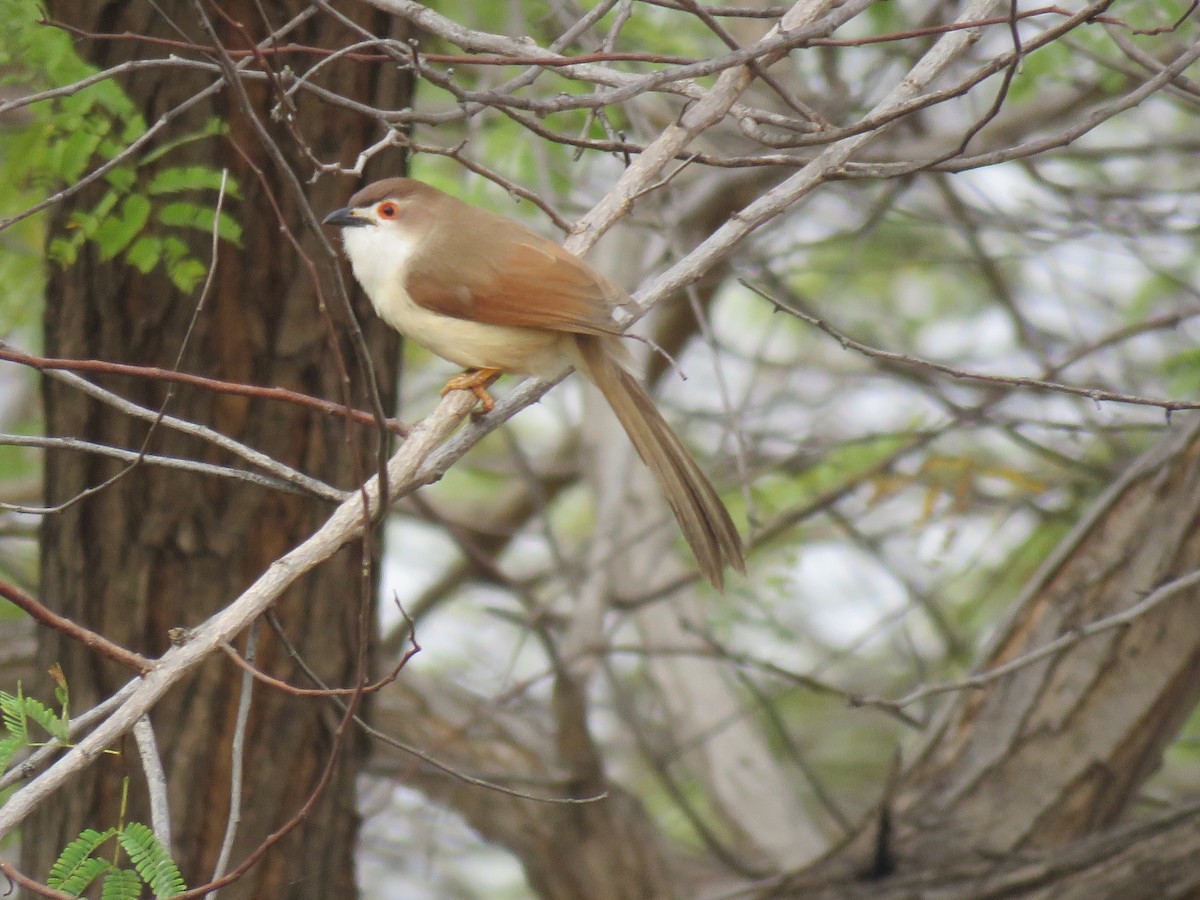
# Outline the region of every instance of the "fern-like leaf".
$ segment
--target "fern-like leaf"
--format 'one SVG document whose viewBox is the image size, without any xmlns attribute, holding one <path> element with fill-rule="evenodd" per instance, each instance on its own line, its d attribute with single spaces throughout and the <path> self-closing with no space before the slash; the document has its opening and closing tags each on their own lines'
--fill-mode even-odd
<svg viewBox="0 0 1200 900">
<path fill-rule="evenodd" d="M 142 880 L 134 870 L 115 869 L 106 877 L 101 896 L 101 900 L 139 900 L 142 890 Z"/>
<path fill-rule="evenodd" d="M 93 829 L 86 829 L 63 850 L 51 868 L 47 883 L 51 887 L 79 896 L 101 873 L 111 868 L 111 864 L 105 860 L 92 857 L 96 849 L 118 832 L 111 828 L 103 832 L 99 832 Z"/>
<path fill-rule="evenodd" d="M 16 736 L 10 735 L 0 740 L 0 773 L 6 771 L 10 762 L 17 752 L 23 748 L 26 743 Z"/>
<path fill-rule="evenodd" d="M 67 731 L 65 723 L 61 720 L 57 714 L 40 701 L 26 696 L 21 705 L 26 716 L 34 721 L 39 725 L 50 735 L 65 743 L 67 739 Z"/>
<path fill-rule="evenodd" d="M 49 734 L 65 742 L 67 737 L 66 719 L 62 719 L 44 704 L 34 698 L 24 696 L 18 683 L 17 695 L 0 690 L 0 718 L 9 737 L 19 739 L 22 744 L 30 743 L 28 721 L 31 719 L 38 724 Z"/>
<path fill-rule="evenodd" d="M 84 860 L 81 864 L 63 884 L 59 889 L 66 893 L 78 897 L 101 875 L 112 868 L 112 863 L 105 859 L 97 857 L 90 857 Z"/>
<path fill-rule="evenodd" d="M 186 885 L 168 849 L 161 844 L 148 826 L 132 821 L 124 827 L 119 836 L 119 841 L 141 877 L 150 887 L 156 898 L 170 897 L 185 891 Z"/>
<path fill-rule="evenodd" d="M 23 698 L 20 685 L 18 683 L 18 694 L 14 695 L 4 691 L 0 691 L 0 718 L 3 722 L 4 729 L 11 738 L 16 738 L 22 746 L 28 742 L 28 733 L 27 724 L 23 708 Z"/>
</svg>

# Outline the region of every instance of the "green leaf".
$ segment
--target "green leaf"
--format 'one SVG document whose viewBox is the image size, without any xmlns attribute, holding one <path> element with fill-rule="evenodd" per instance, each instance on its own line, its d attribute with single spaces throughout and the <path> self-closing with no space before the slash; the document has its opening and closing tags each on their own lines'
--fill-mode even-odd
<svg viewBox="0 0 1200 900">
<path fill-rule="evenodd" d="M 68 223 L 70 227 L 76 229 L 86 238 L 92 238 L 117 205 L 121 197 L 115 190 L 109 190 L 90 211 L 77 210 L 72 213 Z"/>
<path fill-rule="evenodd" d="M 101 219 L 94 211 L 75 210 L 70 215 L 67 226 L 75 235 L 80 235 L 85 238 L 90 237 L 99 226 Z"/>
<path fill-rule="evenodd" d="M 102 139 L 97 149 L 100 156 L 110 160 L 116 157 L 125 150 L 127 143 L 110 137 Z"/>
<path fill-rule="evenodd" d="M 178 238 L 173 236 L 163 239 L 163 248 L 166 258 L 169 263 L 178 261 L 188 257 L 191 253 L 190 249 L 186 243 Z"/>
<path fill-rule="evenodd" d="M 57 714 L 40 701 L 26 697 L 23 701 L 23 708 L 26 715 L 38 724 L 50 735 L 62 741 L 67 741 L 67 734 L 64 724 Z"/>
<path fill-rule="evenodd" d="M 149 219 L 151 211 L 151 201 L 141 194 L 128 194 L 122 203 L 120 212 L 106 218 L 95 231 L 93 238 L 100 248 L 103 260 L 109 260 L 128 247 L 143 229 Z"/>
<path fill-rule="evenodd" d="M 192 257 L 168 263 L 167 269 L 169 278 L 178 289 L 185 293 L 190 293 L 203 281 L 207 273 L 205 265 L 196 258 Z"/>
<path fill-rule="evenodd" d="M 24 747 L 26 742 L 16 736 L 10 735 L 0 740 L 0 773 L 6 771 L 10 762 L 16 753 Z"/>
<path fill-rule="evenodd" d="M 140 162 L 144 165 L 151 164 L 179 147 L 197 141 L 224 134 L 228 131 L 227 125 L 220 118 L 214 117 L 209 119 L 202 128 L 170 141 L 164 142 L 144 156 Z"/>
<path fill-rule="evenodd" d="M 110 872 L 105 880 L 100 900 L 139 900 L 142 892 L 142 880 L 135 871 L 118 869 Z"/>
<path fill-rule="evenodd" d="M 23 696 L 19 682 L 16 696 L 0 690 L 0 718 L 7 733 L 4 743 L 14 742 L 17 748 L 31 742 L 27 723 L 32 720 L 38 724 L 50 735 L 64 742 L 68 740 L 68 723 L 64 704 L 64 715 L 60 717 L 37 699 Z M 0 771 L 5 766 L 0 763 Z M 8 753 L 9 758 L 15 749 Z"/>
<path fill-rule="evenodd" d="M 163 252 L 163 240 L 156 238 L 143 236 L 138 238 L 129 249 L 126 254 L 126 260 L 144 274 L 149 273 L 161 260 Z"/>
<path fill-rule="evenodd" d="M 74 896 L 79 896 L 101 875 L 112 868 L 112 864 L 103 858 L 89 857 L 81 862 L 71 876 L 61 885 L 59 889 Z"/>
<path fill-rule="evenodd" d="M 213 211 L 202 206 L 188 201 L 175 201 L 165 205 L 159 210 L 158 217 L 162 223 L 170 226 L 196 229 L 207 232 L 211 231 L 213 220 Z"/>
<path fill-rule="evenodd" d="M 24 298 L 41 296 L 45 256 L 62 267 L 78 263 L 82 246 L 94 240 L 101 260 L 121 259 L 145 274 L 162 265 L 168 278 L 181 290 L 191 291 L 203 277 L 203 265 L 189 252 L 170 254 L 165 242 L 174 228 L 211 232 L 215 227 L 220 238 L 241 243 L 241 226 L 230 216 L 222 215 L 216 223 L 215 204 L 195 200 L 196 196 L 208 199 L 221 184 L 221 169 L 203 164 L 169 166 L 168 154 L 227 133 L 228 125 L 215 115 L 193 130 L 143 150 L 106 173 L 101 183 L 108 188 L 96 205 L 75 211 L 64 233 L 45 235 L 45 218 L 19 223 L 5 235 L 9 246 L 19 252 L 0 256 L 0 277 L 7 289 L 0 301 L 0 317 L 13 323 L 8 305 L 26 316 L 31 305 Z M 116 80 L 108 79 L 32 107 L 14 127 L 0 132 L 0 168 L 7 168 L 11 198 L 27 206 L 58 185 L 76 182 L 92 167 L 126 152 L 131 143 L 146 133 L 146 120 Z M 70 34 L 40 24 L 38 4 L 32 0 L 0 0 L 0 18 L 7 32 L 0 46 L 0 84 L 16 84 L 25 92 L 74 83 L 99 71 L 79 57 Z M 21 254 L 28 236 L 35 238 L 36 253 Z M 167 204 L 160 219 L 161 200 L 189 201 L 182 207 Z M 237 198 L 238 184 L 228 178 L 225 192 Z M 156 235 L 150 231 L 160 223 L 164 226 Z"/>
<path fill-rule="evenodd" d="M 63 267 L 73 265 L 77 259 L 79 248 L 83 241 L 83 237 L 79 234 L 78 239 L 57 237 L 52 239 L 48 245 L 47 254 L 49 259 Z"/>
<path fill-rule="evenodd" d="M 137 172 L 133 167 L 125 166 L 117 166 L 106 174 L 105 179 L 115 188 L 123 192 L 128 192 L 132 190 L 137 180 Z"/>
<path fill-rule="evenodd" d="M 114 827 L 102 832 L 87 828 L 63 850 L 51 868 L 47 882 L 49 886 L 77 896 L 99 875 L 112 866 L 107 861 L 93 858 L 93 852 L 118 832 Z"/>
<path fill-rule="evenodd" d="M 181 291 L 189 293 L 202 281 L 206 273 L 205 266 L 193 256 L 187 244 L 177 237 L 167 237 L 163 241 L 168 276 Z"/>
<path fill-rule="evenodd" d="M 157 839 L 150 828 L 141 823 L 131 822 L 124 827 L 118 839 L 143 880 L 147 883 L 157 898 L 168 897 L 186 891 L 186 886 L 177 867 L 169 852 Z"/>
<path fill-rule="evenodd" d="M 242 247 L 242 229 L 240 224 L 229 212 L 223 211 L 218 215 L 218 233 L 219 237 L 232 243 L 239 247 Z"/>
<path fill-rule="evenodd" d="M 131 143 L 144 134 L 146 130 L 146 124 L 141 115 L 134 110 L 133 114 L 124 118 L 125 126 L 121 134 L 121 140 L 128 144 Z"/>
<path fill-rule="evenodd" d="M 51 166 L 59 177 L 68 182 L 73 182 L 81 176 L 95 153 L 101 141 L 102 136 L 80 130 L 61 140 L 57 140 L 51 145 L 49 159 Z"/>
<path fill-rule="evenodd" d="M 223 177 L 221 171 L 205 166 L 184 166 L 163 169 L 154 176 L 147 188 L 147 192 L 152 195 L 179 193 L 191 190 L 208 190 L 219 191 Z M 226 178 L 226 191 L 228 192 L 233 180 Z"/>
<path fill-rule="evenodd" d="M 65 721 L 69 720 L 69 688 L 65 677 L 60 666 L 57 663 L 50 668 L 49 673 L 55 684 L 54 693 L 57 701 L 61 709 L 61 718 Z"/>
<path fill-rule="evenodd" d="M 22 746 L 28 742 L 28 731 L 20 685 L 18 682 L 18 694 L 14 695 L 0 690 L 0 717 L 2 717 L 4 727 L 10 738 L 18 739 Z"/>
</svg>

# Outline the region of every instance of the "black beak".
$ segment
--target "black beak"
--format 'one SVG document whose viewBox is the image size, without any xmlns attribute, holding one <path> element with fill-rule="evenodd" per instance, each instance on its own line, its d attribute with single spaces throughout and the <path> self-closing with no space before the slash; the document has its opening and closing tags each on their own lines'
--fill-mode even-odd
<svg viewBox="0 0 1200 900">
<path fill-rule="evenodd" d="M 330 213 L 322 220 L 322 224 L 332 225 L 342 227 L 355 227 L 366 226 L 374 224 L 371 220 L 357 216 L 353 212 L 352 208 L 346 207 L 335 210 Z"/>
</svg>

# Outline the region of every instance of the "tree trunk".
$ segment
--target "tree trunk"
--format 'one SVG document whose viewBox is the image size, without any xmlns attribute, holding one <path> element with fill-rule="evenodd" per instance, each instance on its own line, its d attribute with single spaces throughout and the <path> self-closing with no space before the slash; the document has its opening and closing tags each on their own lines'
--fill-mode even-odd
<svg viewBox="0 0 1200 900">
<path fill-rule="evenodd" d="M 1174 811 L 1157 824 L 1122 829 L 1118 823 L 1200 697 L 1200 423 L 1191 423 L 1144 455 L 1099 499 L 1045 563 L 1015 606 L 1008 625 L 980 666 L 978 688 L 960 690 L 888 801 L 883 834 L 877 823 L 774 896 L 905 897 L 1193 896 L 1200 884 L 1195 811 Z"/>
<path fill-rule="evenodd" d="M 216 611 L 327 516 L 328 503 L 224 480 L 143 465 L 44 520 L 41 594 L 48 606 L 138 652 L 155 657 L 167 647 L 169 629 L 196 624 Z M 240 186 L 240 198 L 226 197 L 226 208 L 243 227 L 244 247 L 222 242 L 214 280 L 182 359 L 182 370 L 255 385 L 280 386 L 340 401 L 344 395 L 338 356 L 348 361 L 356 406 L 369 406 L 344 317 L 339 315 L 329 261 L 304 223 L 295 190 L 268 152 L 229 88 L 172 123 L 167 139 L 196 130 L 215 115 L 229 124 L 229 135 L 181 146 L 163 158 L 164 165 L 200 164 L 227 169 Z M 173 367 L 200 292 L 185 297 L 156 272 L 144 276 L 126 262 L 105 260 L 88 244 L 74 266 L 50 273 L 45 320 L 47 354 Z M 224 659 L 214 659 L 155 709 L 152 719 L 168 777 L 175 855 L 190 885 L 212 876 L 229 814 L 231 744 L 243 673 Z M 330 759 L 337 716 L 326 702 L 255 687 L 246 742 L 241 823 L 231 859 L 234 866 L 300 809 Z M 338 487 L 352 487 L 375 465 L 375 434 L 295 406 L 176 388 L 167 413 L 207 425 Z M 305 820 L 221 898 L 346 898 L 354 895 L 355 779 L 364 755 L 360 739 L 343 738 L 330 781 Z M 352 546 L 295 586 L 276 608 L 284 629 L 307 663 L 332 685 L 353 684 L 366 651 L 358 635 L 373 624 L 373 582 L 363 576 L 363 550 Z M 119 754 L 98 762 L 55 803 L 42 805 L 24 827 L 24 869 L 43 880 L 55 855 L 84 828 L 117 825 L 123 779 L 130 778 L 131 805 L 125 820 L 148 820 L 139 758 L 128 740 Z M 144 2 L 51 1 L 50 16 L 87 31 L 139 34 L 178 41 L 175 24 L 206 45 L 191 0 Z M 48 377 L 44 391 L 48 432 L 138 449 L 148 427 Z M 62 665 L 77 709 L 85 709 L 123 684 L 131 675 L 54 632 L 39 631 L 39 669 Z M 295 125 L 319 160 L 348 160 L 378 137 L 367 119 L 332 106 L 318 107 L 300 93 Z M 343 63 L 324 67 L 318 81 L 348 98 L 385 105 L 404 106 L 409 88 L 392 66 Z M 245 49 L 309 5 L 298 0 L 264 6 L 248 1 L 224 3 L 214 22 L 226 47 Z M 115 476 L 122 467 L 99 457 L 53 450 L 46 456 L 46 504 L 63 504 Z M 177 69 L 150 69 L 123 83 L 149 124 L 212 81 Z M 255 113 L 301 178 L 313 165 L 271 110 L 277 101 L 268 81 L 245 82 Z M 394 404 L 398 343 L 390 329 L 372 327 L 366 342 L 387 410 Z M 357 38 L 327 15 L 316 15 L 288 36 L 288 41 L 337 49 Z M 228 464 L 213 447 L 159 426 L 148 451 Z M 160 50 L 134 40 L 81 40 L 80 51 L 101 67 Z M 268 628 L 262 629 L 257 664 L 277 677 L 303 684 L 303 675 Z M 103 385 L 155 410 L 167 397 L 163 384 L 110 377 Z M 295 233 L 321 273 L 334 329 L 327 328 L 307 266 L 285 243 L 281 224 Z M 340 206 L 353 185 L 328 178 L 306 190 L 315 210 Z M 72 210 L 92 208 L 103 186 L 74 197 L 55 211 L 50 234 L 61 233 Z M 396 27 L 389 16 L 357 9 L 346 12 L 378 35 Z M 198 232 L 191 251 L 207 260 L 210 237 Z M 400 171 L 401 161 L 394 154 L 374 176 Z"/>
<path fill-rule="evenodd" d="M 909 775 L 897 799 L 897 852 L 902 860 L 973 854 L 990 857 L 1033 848 L 1058 846 L 1105 829 L 1120 818 L 1200 697 L 1200 578 L 1200 427 L 1194 424 L 1171 436 L 1129 468 L 1066 538 L 1025 591 L 1009 624 L 980 668 L 986 673 L 1060 640 L 1063 646 L 980 688 L 962 694 Z"/>
<path fill-rule="evenodd" d="M 853 875 L 838 877 L 827 871 L 816 877 L 792 877 L 754 896 L 761 898 L 795 898 L 805 900 L 1022 900 L 1094 900 L 1099 897 L 1126 900 L 1160 900 L 1197 897 L 1200 887 L 1200 810 L 1194 805 L 1175 809 L 1153 821 L 1118 829 L 1063 847 L 1010 855 L 1004 859 L 975 856 L 964 859 L 948 853 L 924 866 L 878 880 Z"/>
</svg>

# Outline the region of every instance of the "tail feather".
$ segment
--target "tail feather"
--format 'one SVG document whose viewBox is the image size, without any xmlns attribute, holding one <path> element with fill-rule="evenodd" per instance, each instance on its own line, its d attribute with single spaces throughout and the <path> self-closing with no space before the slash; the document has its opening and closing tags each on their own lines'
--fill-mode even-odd
<svg viewBox="0 0 1200 900">
<path fill-rule="evenodd" d="M 640 456 L 655 477 L 697 560 L 701 573 L 719 590 L 723 588 L 725 566 L 745 574 L 744 550 L 740 536 L 716 490 L 666 421 L 640 383 L 619 361 L 624 352 L 614 337 L 577 334 L 575 342 L 579 358 L 575 364 L 603 393 Z"/>
</svg>

